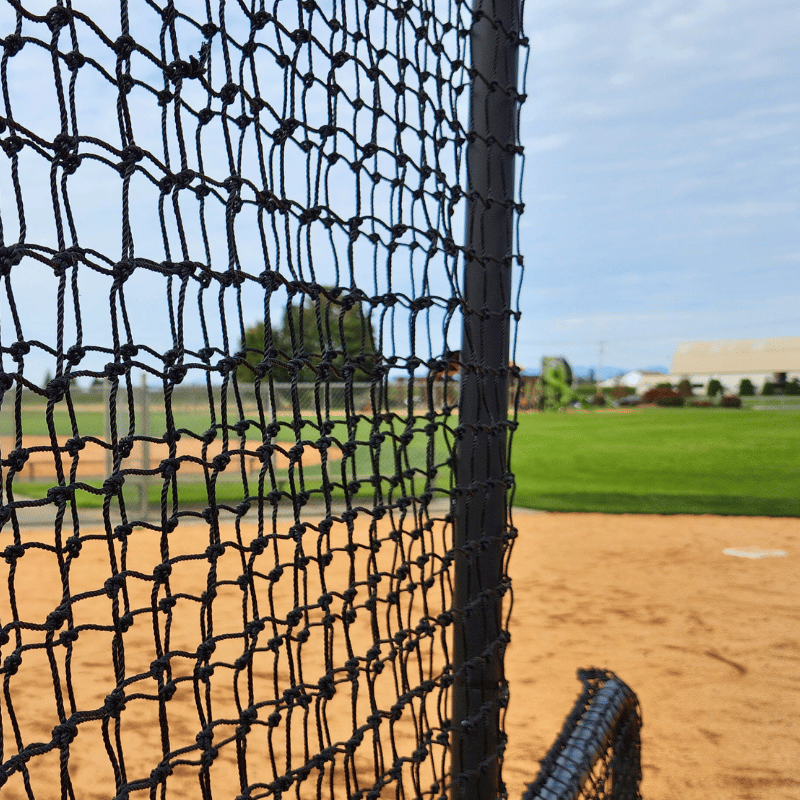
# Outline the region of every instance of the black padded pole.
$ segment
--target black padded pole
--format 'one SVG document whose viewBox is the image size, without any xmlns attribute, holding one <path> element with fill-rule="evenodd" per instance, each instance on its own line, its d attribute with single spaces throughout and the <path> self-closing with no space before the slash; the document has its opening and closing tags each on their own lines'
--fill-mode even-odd
<svg viewBox="0 0 800 800">
<path fill-rule="evenodd" d="M 504 535 L 506 530 L 506 441 L 508 409 L 509 324 L 513 236 L 514 164 L 517 135 L 518 98 L 516 93 L 519 27 L 519 0 L 475 0 L 471 43 L 473 76 L 471 88 L 471 140 L 467 149 L 468 191 L 466 243 L 467 251 L 463 288 L 466 309 L 462 335 L 460 390 L 460 437 L 456 455 L 456 482 L 461 494 L 456 499 L 454 605 L 454 678 L 452 716 L 452 800 L 490 800 L 500 795 L 499 751 L 501 744 L 499 729 L 503 686 L 502 596 L 499 589 L 503 574 Z"/>
</svg>

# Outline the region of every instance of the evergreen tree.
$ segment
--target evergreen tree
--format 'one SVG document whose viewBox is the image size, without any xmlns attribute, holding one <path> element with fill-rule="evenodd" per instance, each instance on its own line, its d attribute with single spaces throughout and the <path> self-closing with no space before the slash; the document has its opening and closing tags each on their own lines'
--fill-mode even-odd
<svg viewBox="0 0 800 800">
<path fill-rule="evenodd" d="M 289 382 L 297 372 L 299 382 L 312 382 L 316 380 L 316 372 L 323 370 L 331 381 L 345 380 L 343 369 L 347 364 L 355 368 L 354 380 L 368 380 L 373 370 L 375 359 L 374 329 L 370 321 L 364 314 L 360 302 L 346 308 L 340 303 L 321 294 L 317 302 L 306 297 L 299 303 L 293 303 L 285 310 L 281 326 L 272 328 L 272 345 L 276 352 L 274 358 L 290 366 L 273 365 L 269 369 L 274 382 Z M 255 366 L 261 363 L 270 344 L 265 342 L 264 321 L 259 321 L 246 330 L 242 349 L 247 348 L 247 361 Z M 254 382 L 254 371 L 241 365 L 237 374 L 239 381 Z"/>
<path fill-rule="evenodd" d="M 740 381 L 739 392 L 739 396 L 755 396 L 755 386 L 749 378 L 744 378 Z"/>
<path fill-rule="evenodd" d="M 712 378 L 708 384 L 707 390 L 707 394 L 709 397 L 713 397 L 719 394 L 721 395 L 723 392 L 723 387 L 720 381 L 716 378 Z"/>
</svg>

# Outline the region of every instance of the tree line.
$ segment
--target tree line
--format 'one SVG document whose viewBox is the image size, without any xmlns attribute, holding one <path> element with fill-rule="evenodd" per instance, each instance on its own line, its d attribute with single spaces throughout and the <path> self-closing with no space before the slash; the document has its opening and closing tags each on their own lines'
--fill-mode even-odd
<svg viewBox="0 0 800 800">
<path fill-rule="evenodd" d="M 263 319 L 246 329 L 242 348 L 251 367 L 243 365 L 238 368 L 237 380 L 253 383 L 258 373 L 265 377 L 270 374 L 275 382 L 290 382 L 295 374 L 300 382 L 314 382 L 321 371 L 326 379 L 333 382 L 345 381 L 349 371 L 354 370 L 354 380 L 369 380 L 373 373 L 376 360 L 375 332 L 371 320 L 365 315 L 361 303 L 345 306 L 323 293 L 315 301 L 304 295 L 300 302 L 287 305 L 280 326 L 271 326 L 272 345 L 277 363 L 270 364 L 266 370 L 258 367 L 271 346 L 265 336 L 265 325 Z"/>
</svg>

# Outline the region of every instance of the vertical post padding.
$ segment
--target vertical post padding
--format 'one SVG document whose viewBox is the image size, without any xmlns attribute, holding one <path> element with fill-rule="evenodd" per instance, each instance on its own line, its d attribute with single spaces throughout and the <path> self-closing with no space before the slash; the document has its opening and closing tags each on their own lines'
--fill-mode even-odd
<svg viewBox="0 0 800 800">
<path fill-rule="evenodd" d="M 506 449 L 508 406 L 508 377 L 514 207 L 514 162 L 517 140 L 518 95 L 516 91 L 519 30 L 519 0 L 475 0 L 471 44 L 473 76 L 471 85 L 470 140 L 467 149 L 468 189 L 460 402 L 460 435 L 456 455 L 454 618 L 454 675 L 452 717 L 452 800 L 490 800 L 504 794 L 500 781 L 500 716 L 505 686 L 503 671 L 502 582 L 507 520 Z"/>
</svg>

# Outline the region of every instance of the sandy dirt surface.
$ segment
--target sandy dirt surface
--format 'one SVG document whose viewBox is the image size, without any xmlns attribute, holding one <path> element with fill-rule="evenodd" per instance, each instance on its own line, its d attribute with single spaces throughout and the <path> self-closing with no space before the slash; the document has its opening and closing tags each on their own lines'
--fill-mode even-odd
<svg viewBox="0 0 800 800">
<path fill-rule="evenodd" d="M 514 598 L 507 672 L 512 691 L 507 723 L 510 738 L 505 773 L 511 796 L 518 796 L 527 772 L 546 750 L 580 685 L 570 678 L 577 667 L 597 666 L 613 670 L 639 694 L 643 715 L 643 797 L 655 800 L 789 800 L 800 795 L 800 519 L 579 514 L 515 513 L 520 533 L 511 558 Z M 786 557 L 745 558 L 723 554 L 728 547 L 785 551 Z"/>
<path fill-rule="evenodd" d="M 519 531 L 511 561 L 514 599 L 507 667 L 512 697 L 505 725 L 510 739 L 504 771 L 510 797 L 519 797 L 557 733 L 580 688 L 575 669 L 594 665 L 616 671 L 639 695 L 643 713 L 643 796 L 655 800 L 784 800 L 799 798 L 800 660 L 800 519 L 532 513 L 518 510 L 514 518 Z M 267 565 L 292 559 L 296 542 L 286 537 L 259 557 L 260 571 L 243 609 L 240 556 L 233 546 L 217 557 L 213 619 L 200 614 L 200 595 L 209 583 L 209 560 L 177 560 L 170 576 L 171 614 L 135 614 L 120 654 L 106 625 L 115 612 L 108 590 L 109 550 L 104 538 L 87 539 L 70 568 L 70 593 L 80 595 L 73 607 L 75 626 L 101 622 L 99 629 L 82 628 L 68 665 L 65 647 L 28 650 L 18 672 L 5 682 L 0 703 L 6 759 L 17 750 L 7 702 L 10 696 L 24 743 L 49 741 L 57 721 L 52 677 L 55 673 L 68 705 L 65 676 L 70 669 L 78 708 L 101 708 L 114 682 L 113 657 L 123 658 L 126 677 L 149 672 L 158 642 L 177 655 L 170 659 L 175 695 L 169 703 L 170 748 L 193 747 L 205 715 L 232 720 L 253 698 L 280 696 L 298 677 L 296 655 L 314 681 L 324 672 L 326 656 L 343 665 L 349 650 L 364 653 L 376 638 L 386 641 L 405 623 L 387 616 L 377 631 L 364 613 L 352 624 L 349 640 L 339 634 L 328 639 L 312 613 L 309 639 L 273 654 L 263 643 L 247 679 L 235 680 L 233 667 L 220 665 L 210 679 L 213 693 L 195 697 L 190 680 L 198 641 L 230 631 L 233 637 L 219 642 L 211 660 L 227 666 L 242 653 L 243 615 L 284 617 L 295 604 L 314 603 L 323 591 L 342 591 L 354 566 L 357 574 L 392 570 L 400 551 L 388 538 L 370 568 L 366 549 L 349 558 L 346 528 L 334 526 L 327 549 L 333 555 L 323 578 L 311 568 L 302 582 L 288 572 L 269 589 Z M 0 559 L 0 622 L 10 619 L 8 582 L 13 576 L 20 618 L 41 624 L 60 601 L 62 586 L 54 552 L 34 547 L 18 560 L 14 576 Z M 158 703 L 145 698 L 156 694 L 156 681 L 149 677 L 131 682 L 119 734 L 128 775 L 148 776 L 161 750 Z M 71 748 L 70 771 L 80 800 L 113 797 L 113 771 L 100 719 L 83 722 Z M 389 709 L 396 695 L 396 669 L 388 668 L 355 694 L 344 680 L 326 708 L 329 742 L 345 737 L 353 704 L 365 716 L 370 702 Z M 151 605 L 152 574 L 161 544 L 158 533 L 139 529 L 127 538 L 125 558 L 130 575 L 125 586 L 131 607 L 145 609 Z M 234 800 L 239 790 L 234 745 L 222 747 L 211 773 L 214 798 Z M 36 798 L 59 797 L 58 751 L 30 761 L 31 780 Z M 258 774 L 272 775 L 271 758 L 285 765 L 287 737 L 276 732 L 268 748 L 248 750 L 249 782 Z M 202 552 L 209 538 L 201 526 L 180 526 L 170 537 L 170 557 Z M 170 778 L 168 797 L 200 798 L 195 766 L 185 765 Z M 781 557 L 748 558 L 724 554 L 726 548 L 756 548 L 787 553 Z M 27 796 L 19 773 L 0 790 L 2 800 Z M 429 640 L 422 655 L 436 664 L 443 658 L 442 644 Z M 301 754 L 305 745 L 300 715 L 288 738 Z M 409 712 L 398 725 L 398 750 L 410 741 Z M 234 734 L 235 722 L 214 728 L 215 745 Z M 46 629 L 24 629 L 25 642 L 48 641 Z M 416 713 L 436 714 L 432 697 L 426 710 L 420 698 L 411 701 Z M 430 561 L 409 576 L 418 582 L 433 574 Z M 27 529 L 22 534 L 27 541 L 45 541 L 42 530 Z M 400 555 L 408 563 L 419 555 L 419 541 Z M 435 616 L 440 610 L 431 591 L 427 613 Z M 256 530 L 242 525 L 242 542 L 249 543 Z M 107 739 L 113 753 L 118 749 L 112 724 Z M 342 614 L 343 600 L 336 597 L 332 609 Z M 222 540 L 235 541 L 234 531 L 222 531 Z M 423 771 L 419 778 L 426 787 L 433 776 Z M 121 542 L 114 542 L 115 558 L 122 558 Z M 423 610 L 415 606 L 409 617 L 418 618 Z M 258 741 L 269 741 L 263 726 Z"/>
</svg>

